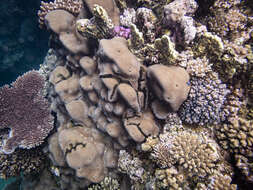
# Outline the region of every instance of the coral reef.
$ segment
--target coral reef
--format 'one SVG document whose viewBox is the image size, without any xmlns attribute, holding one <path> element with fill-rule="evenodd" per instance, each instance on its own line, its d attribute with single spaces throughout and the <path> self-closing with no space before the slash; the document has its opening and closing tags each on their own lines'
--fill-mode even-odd
<svg viewBox="0 0 253 190">
<path fill-rule="evenodd" d="M 253 181 L 252 159 L 253 151 L 252 153 L 253 139 L 253 121 L 238 117 L 229 117 L 229 122 L 222 125 L 217 125 L 216 128 L 216 135 L 218 139 L 218 141 L 222 148 L 230 152 L 234 157 L 236 162 L 236 166 L 239 168 L 249 181 Z"/>
<path fill-rule="evenodd" d="M 252 129 L 252 61 L 251 18 L 243 2 L 218 0 L 210 2 L 203 8 L 206 1 L 184 0 L 164 1 L 133 0 L 79 1 L 56 0 L 52 3 L 42 3 L 40 14 L 42 22 L 51 33 L 50 44 L 51 49 L 41 68 L 41 72 L 46 80 L 44 92 L 50 103 L 50 108 L 55 117 L 54 123 L 55 129 L 46 141 L 44 150 L 51 161 L 44 172 L 50 171 L 52 177 L 51 181 L 46 179 L 43 173 L 34 180 L 38 182 L 32 187 L 40 189 L 42 183 L 46 183 L 53 188 L 56 182 L 57 188 L 62 190 L 101 189 L 126 189 L 141 190 L 150 189 L 201 190 L 208 189 L 212 190 L 250 188 L 252 181 L 252 143 L 253 138 Z M 7 125 L 0 133 L 4 142 L 10 132 Z M 7 91 L 15 88 L 2 87 Z M 239 16 L 234 19 L 231 15 Z M 67 8 L 68 3 L 72 4 Z M 217 21 L 223 15 L 222 19 Z"/>
<path fill-rule="evenodd" d="M 79 32 L 84 32 L 85 39 L 89 40 L 91 38 L 98 40 L 98 49 L 94 57 L 88 56 L 81 52 L 78 57 L 67 58 L 70 62 L 63 61 L 53 68 L 49 74 L 49 78 L 52 88 L 49 92 L 52 102 L 58 102 L 53 109 L 58 114 L 59 130 L 59 134 L 55 135 L 50 138 L 50 157 L 55 165 L 62 167 L 67 164 L 72 169 L 76 170 L 76 177 L 87 179 L 92 182 L 99 182 L 103 180 L 107 172 L 107 167 L 111 168 L 115 168 L 114 164 L 105 162 L 110 159 L 108 154 L 114 155 L 113 151 L 106 150 L 105 156 L 102 149 L 104 142 L 100 140 L 94 144 L 87 142 L 83 139 L 85 134 L 81 135 L 79 140 L 77 134 L 83 130 L 88 131 L 97 131 L 93 141 L 100 136 L 101 132 L 106 134 L 105 139 L 108 148 L 110 143 L 118 148 L 114 149 L 118 152 L 119 147 L 124 147 L 129 144 L 130 138 L 137 142 L 143 142 L 147 136 L 156 136 L 159 131 L 159 126 L 155 120 L 155 116 L 151 111 L 148 104 L 149 99 L 148 88 L 150 88 L 146 79 L 146 75 L 149 75 L 149 82 L 157 80 L 162 86 L 160 93 L 161 101 L 166 100 L 169 105 L 176 111 L 186 98 L 189 91 L 189 87 L 188 83 L 189 77 L 185 69 L 177 67 L 159 66 L 155 70 L 140 63 L 134 55 L 129 50 L 127 44 L 127 40 L 123 38 L 110 36 L 111 32 L 101 32 L 102 36 L 92 35 L 86 35 L 89 29 L 80 25 L 88 19 L 76 20 L 76 27 Z M 103 28 L 112 28 L 107 14 L 103 8 L 95 5 L 92 13 L 95 15 L 88 21 L 94 21 L 93 25 Z M 59 30 L 67 29 L 68 19 L 63 20 L 57 23 L 49 16 L 59 10 L 54 10 L 46 16 L 48 28 L 52 31 L 59 35 L 61 40 L 62 33 L 58 33 Z M 174 83 L 166 84 L 166 78 L 159 77 L 159 72 L 163 72 L 171 77 L 169 80 L 177 79 Z M 84 163 L 81 159 L 87 156 L 92 156 L 89 163 Z M 175 92 L 171 93 L 165 88 L 169 87 L 175 88 Z M 91 138 L 91 132 L 88 132 L 87 137 Z M 70 52 L 67 57 L 70 57 L 71 48 L 67 48 Z M 84 126 L 78 129 L 77 124 Z M 62 160 L 62 155 L 65 155 L 66 159 Z M 66 16 L 68 13 L 61 11 Z M 113 38 L 111 39 L 100 39 L 102 38 Z M 181 95 L 178 98 L 176 93 Z M 156 90 L 152 90 L 155 95 Z M 88 148 L 88 143 L 92 148 Z M 68 122 L 72 121 L 74 125 Z M 71 139 L 74 134 L 75 138 Z M 73 20 L 71 15 L 69 18 Z M 94 151 L 92 154 L 88 153 Z"/>
<path fill-rule="evenodd" d="M 229 0 L 231 1 L 217 1 L 211 6 L 210 11 L 211 13 L 207 20 L 208 20 L 208 27 L 210 31 L 214 32 L 220 36 L 223 37 L 227 38 L 232 41 L 243 35 L 248 28 L 248 27 L 245 26 L 250 22 L 250 18 L 248 18 L 245 14 L 244 15 L 242 10 L 238 9 L 238 6 L 242 6 L 239 1 L 233 0 Z"/>
<path fill-rule="evenodd" d="M 130 179 L 134 181 L 138 181 L 142 182 L 146 180 L 145 178 L 147 178 L 147 174 L 142 166 L 143 163 L 142 162 L 138 157 L 133 157 L 128 153 L 124 150 L 121 150 L 119 153 L 119 158 L 118 163 L 119 171 L 123 172 L 121 173 L 126 173 L 129 175 Z"/>
<path fill-rule="evenodd" d="M 190 83 L 191 81 L 191 87 L 189 95 L 187 100 L 183 104 L 180 108 L 179 113 L 180 118 L 187 123 L 192 124 L 196 124 L 203 125 L 208 124 L 219 123 L 223 117 L 222 116 L 222 106 L 226 100 L 226 96 L 230 90 L 226 89 L 226 85 L 221 82 L 217 77 L 217 75 L 213 75 L 214 80 L 211 77 L 207 78 L 192 77 Z"/>
<path fill-rule="evenodd" d="M 78 15 L 79 11 L 80 12 L 83 5 L 81 0 L 56 0 L 53 2 L 49 2 L 49 3 L 41 1 L 41 4 L 40 9 L 38 12 L 39 21 L 40 27 L 43 27 L 45 23 L 44 24 L 45 17 L 47 14 L 54 10 L 60 9 L 65 10 L 75 15 Z"/>
<path fill-rule="evenodd" d="M 197 32 L 196 28 L 194 25 L 194 21 L 192 17 L 191 17 L 197 9 L 198 8 L 198 4 L 193 0 L 176 0 L 163 7 L 165 8 L 164 9 L 164 19 L 163 23 L 167 26 L 169 26 L 169 29 L 172 30 L 172 38 L 174 43 L 187 44 L 188 44 L 194 39 Z"/>
<path fill-rule="evenodd" d="M 9 136 L 4 140 L 2 147 L 2 152 L 9 154 L 13 152 L 17 147 L 21 148 L 28 149 L 32 148 L 41 144 L 53 128 L 53 118 L 50 112 L 49 107 L 49 103 L 43 96 L 44 81 L 44 77 L 35 71 L 31 71 L 19 77 L 16 81 L 12 83 L 12 87 L 6 85 L 0 88 L 0 108 L 1 106 L 0 112 L 1 116 L 0 121 L 1 129 L 6 128 L 10 128 Z"/>
<path fill-rule="evenodd" d="M 89 188 L 88 186 L 88 190 L 102 190 L 100 189 L 107 190 L 120 190 L 120 186 L 117 180 L 110 177 L 105 177 L 103 181 L 98 184 L 90 186 Z"/>
<path fill-rule="evenodd" d="M 218 152 L 218 146 L 215 142 L 200 134 L 196 134 L 184 131 L 176 134 L 171 133 L 167 134 L 163 134 L 160 138 L 160 142 L 156 145 L 154 147 L 153 153 L 151 154 L 154 160 L 163 168 L 169 168 L 173 166 L 177 166 L 177 170 L 184 170 L 188 176 L 198 176 L 199 178 L 203 178 L 207 176 L 212 174 L 218 168 L 218 164 L 221 158 Z"/>
<path fill-rule="evenodd" d="M 1 165 L 0 168 L 0 177 L 4 179 L 6 179 L 12 177 L 17 177 L 19 176 L 21 172 L 26 176 L 32 174 L 36 174 L 41 172 L 46 166 L 47 159 L 46 154 L 44 154 L 40 146 L 35 148 L 27 150 L 25 149 L 19 149 L 15 150 L 12 154 L 5 154 L 1 153 L 0 156 Z"/>
</svg>

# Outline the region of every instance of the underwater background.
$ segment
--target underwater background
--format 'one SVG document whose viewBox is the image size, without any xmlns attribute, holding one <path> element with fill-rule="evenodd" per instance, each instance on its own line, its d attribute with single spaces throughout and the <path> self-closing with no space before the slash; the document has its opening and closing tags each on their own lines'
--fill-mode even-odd
<svg viewBox="0 0 253 190">
<path fill-rule="evenodd" d="M 38 25 L 37 11 L 40 6 L 40 0 L 2 0 L 0 6 L 0 71 L 0 86 L 15 81 L 16 78 L 26 72 L 33 69 L 38 69 L 40 64 L 42 64 L 44 58 L 48 49 L 48 38 L 49 34 L 45 31 L 40 29 Z"/>
<path fill-rule="evenodd" d="M 43 63 L 43 60 L 48 50 L 48 40 L 49 34 L 45 31 L 40 29 L 38 25 L 38 21 L 37 12 L 40 6 L 40 0 L 2 0 L 0 6 L 0 74 L 0 86 L 3 86 L 5 84 L 9 84 L 16 80 L 17 77 L 30 70 L 35 69 L 39 69 L 39 65 Z M 6 184 L 13 182 L 16 178 L 11 178 L 7 180 L 0 179 L 0 190 L 2 190 Z"/>
</svg>

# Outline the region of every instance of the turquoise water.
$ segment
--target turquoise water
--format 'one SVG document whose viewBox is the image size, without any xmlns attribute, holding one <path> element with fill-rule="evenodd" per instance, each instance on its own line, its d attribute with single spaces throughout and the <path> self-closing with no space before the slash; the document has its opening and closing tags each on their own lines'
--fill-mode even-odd
<svg viewBox="0 0 253 190">
<path fill-rule="evenodd" d="M 4 190 L 3 189 L 5 186 L 6 185 L 11 183 L 15 181 L 15 178 L 9 178 L 11 179 L 7 180 L 0 179 L 0 190 Z"/>
</svg>

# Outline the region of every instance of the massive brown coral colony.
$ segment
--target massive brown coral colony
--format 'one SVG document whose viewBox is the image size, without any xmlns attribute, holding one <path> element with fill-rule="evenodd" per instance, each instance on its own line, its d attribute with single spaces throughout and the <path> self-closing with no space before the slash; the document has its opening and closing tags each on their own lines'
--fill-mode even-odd
<svg viewBox="0 0 253 190">
<path fill-rule="evenodd" d="M 156 1 L 142 0 L 108 0 L 100 1 L 56 0 L 50 3 L 43 3 L 39 12 L 40 24 L 52 32 L 50 43 L 53 49 L 42 69 L 48 80 L 47 88 L 48 96 L 51 102 L 51 108 L 56 114 L 56 130 L 49 138 L 47 151 L 51 160 L 50 169 L 57 179 L 60 189 L 82 189 L 93 183 L 99 183 L 88 188 L 91 189 L 207 189 L 235 189 L 242 184 L 231 184 L 234 175 L 243 174 L 241 178 L 233 180 L 236 183 L 241 181 L 248 186 L 253 181 L 252 160 L 252 75 L 252 51 L 250 33 L 253 29 L 251 16 L 244 3 L 237 0 L 218 0 L 210 4 L 210 11 L 202 18 L 195 15 L 196 11 L 200 13 L 206 10 L 201 2 L 193 0 Z M 218 20 L 226 11 L 231 15 L 236 15 L 239 17 L 225 16 Z M 248 81 L 244 74 L 250 77 Z"/>
</svg>

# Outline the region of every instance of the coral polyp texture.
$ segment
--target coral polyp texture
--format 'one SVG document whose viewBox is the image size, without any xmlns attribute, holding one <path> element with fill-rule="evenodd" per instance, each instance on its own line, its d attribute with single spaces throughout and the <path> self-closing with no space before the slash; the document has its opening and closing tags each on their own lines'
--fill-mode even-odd
<svg viewBox="0 0 253 190">
<path fill-rule="evenodd" d="M 2 149 L 3 153 L 12 153 L 16 148 L 20 148 L 29 149 L 39 145 L 42 143 L 52 129 L 53 127 L 53 118 L 51 114 L 49 109 L 50 105 L 48 101 L 43 97 L 43 91 L 45 78 L 36 71 L 31 71 L 21 76 L 14 82 L 13 82 L 11 88 L 8 84 L 0 88 L 0 112 L 1 114 L 0 119 L 0 123 L 1 129 L 10 128 L 9 134 L 7 138 L 3 140 Z"/>
<path fill-rule="evenodd" d="M 218 145 L 212 140 L 205 136 L 202 136 L 202 134 L 196 134 L 189 132 L 184 131 L 178 133 L 164 134 L 160 137 L 160 141 L 156 146 L 155 144 L 153 152 L 151 155 L 156 162 L 163 168 L 170 168 L 176 166 L 177 170 L 187 173 L 188 176 L 198 176 L 199 178 L 203 178 L 208 176 L 212 174 L 219 169 L 218 163 L 222 160 L 219 154 Z"/>
<path fill-rule="evenodd" d="M 80 0 L 56 0 L 53 2 L 49 2 L 49 3 L 42 1 L 41 2 L 40 10 L 38 12 L 39 21 L 40 27 L 43 27 L 45 23 L 44 24 L 45 17 L 47 14 L 54 10 L 58 10 L 57 9 L 61 10 L 65 10 L 75 15 L 78 15 L 81 9 L 82 5 L 82 1 Z"/>
<path fill-rule="evenodd" d="M 253 153 L 252 149 L 253 145 L 253 121 L 248 120 L 240 117 L 229 117 L 229 122 L 222 125 L 222 126 L 218 125 L 216 126 L 217 130 L 216 131 L 216 135 L 222 148 L 229 151 L 235 158 L 237 167 L 239 168 L 248 180 L 252 182 L 253 181 L 252 158 Z"/>
<path fill-rule="evenodd" d="M 11 87 L 5 86 L 1 88 L 1 97 L 0 136 L 2 141 L 3 157 L 14 158 L 21 148 L 30 148 L 45 142 L 40 148 L 49 160 L 43 161 L 44 171 L 36 177 L 37 184 L 25 179 L 31 189 L 39 188 L 42 182 L 48 183 L 48 188 L 54 189 L 56 185 L 60 190 L 102 189 L 143 190 L 148 189 L 197 190 L 252 189 L 253 180 L 252 125 L 253 121 L 252 80 L 252 48 L 253 12 L 248 1 L 228 0 L 205 1 L 185 0 L 153 0 L 102 0 L 55 0 L 49 3 L 41 2 L 41 9 L 38 13 L 40 17 L 40 25 L 49 30 L 51 36 L 49 41 L 50 49 L 40 70 L 46 80 L 46 85 L 35 84 L 37 80 L 19 80 Z M 20 167 L 14 171 L 15 163 L 4 162 L 0 168 L 4 176 L 8 177 L 18 172 Z M 50 103 L 50 109 L 54 117 L 54 130 L 46 137 L 52 128 L 52 116 L 49 116 L 49 103 L 41 104 L 37 99 L 41 88 Z M 34 105 L 46 105 L 46 110 L 41 108 L 39 113 Z M 52 176 L 49 181 L 44 175 L 50 172 Z M 13 154 L 4 155 L 11 152 L 17 148 Z M 7 171 L 7 164 L 12 167 Z"/>
<path fill-rule="evenodd" d="M 226 96 L 230 90 L 226 89 L 226 85 L 221 82 L 218 78 L 215 79 L 207 78 L 191 77 L 191 89 L 187 100 L 184 102 L 179 111 L 179 115 L 181 119 L 187 123 L 192 124 L 196 124 L 203 125 L 207 124 L 220 123 L 222 118 L 222 112 L 224 103 L 226 100 Z"/>
</svg>

